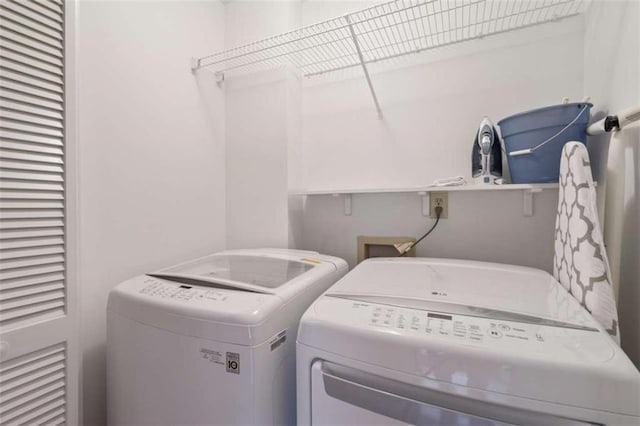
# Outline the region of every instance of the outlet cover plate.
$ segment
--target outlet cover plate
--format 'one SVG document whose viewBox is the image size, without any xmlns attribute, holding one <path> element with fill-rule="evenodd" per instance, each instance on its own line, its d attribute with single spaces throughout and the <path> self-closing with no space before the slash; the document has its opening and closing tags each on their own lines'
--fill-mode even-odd
<svg viewBox="0 0 640 426">
<path fill-rule="evenodd" d="M 430 200 L 429 207 L 429 217 L 436 219 L 435 207 L 439 205 L 443 206 L 443 212 L 439 219 L 444 219 L 448 218 L 448 192 L 444 191 L 429 192 L 429 196 Z"/>
</svg>

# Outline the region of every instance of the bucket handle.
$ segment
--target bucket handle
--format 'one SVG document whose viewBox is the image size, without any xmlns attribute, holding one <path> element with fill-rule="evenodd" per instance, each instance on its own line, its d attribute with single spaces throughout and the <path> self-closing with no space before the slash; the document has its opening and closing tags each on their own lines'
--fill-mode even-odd
<svg viewBox="0 0 640 426">
<path fill-rule="evenodd" d="M 536 146 L 535 147 L 511 152 L 508 155 L 512 157 L 531 154 L 536 150 L 554 139 L 560 135 L 575 123 L 580 117 L 587 109 L 589 105 L 585 105 L 578 114 L 571 122 L 558 132 L 554 135 L 544 141 Z"/>
</svg>

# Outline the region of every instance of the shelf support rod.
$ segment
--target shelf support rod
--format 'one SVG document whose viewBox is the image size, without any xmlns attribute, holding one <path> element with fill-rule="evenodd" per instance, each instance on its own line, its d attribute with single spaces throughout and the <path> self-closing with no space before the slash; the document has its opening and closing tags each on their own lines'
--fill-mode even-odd
<svg viewBox="0 0 640 426">
<path fill-rule="evenodd" d="M 351 36 L 363 70 L 365 75 L 366 80 L 373 98 L 378 115 L 379 118 L 382 119 L 382 111 L 377 98 L 370 76 L 362 53 L 361 48 L 349 16 L 347 15 L 345 18 L 349 28 Z"/>
</svg>

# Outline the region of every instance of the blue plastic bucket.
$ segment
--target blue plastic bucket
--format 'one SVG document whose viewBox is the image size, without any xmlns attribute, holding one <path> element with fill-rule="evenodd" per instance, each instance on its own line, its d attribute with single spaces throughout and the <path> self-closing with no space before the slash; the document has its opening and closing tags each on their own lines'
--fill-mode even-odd
<svg viewBox="0 0 640 426">
<path fill-rule="evenodd" d="M 591 103 L 569 103 L 546 107 L 517 114 L 503 119 L 498 122 L 505 147 L 512 183 L 534 183 L 557 182 L 559 178 L 559 170 L 562 149 L 565 143 L 572 141 L 586 143 L 586 130 L 590 116 Z"/>
</svg>

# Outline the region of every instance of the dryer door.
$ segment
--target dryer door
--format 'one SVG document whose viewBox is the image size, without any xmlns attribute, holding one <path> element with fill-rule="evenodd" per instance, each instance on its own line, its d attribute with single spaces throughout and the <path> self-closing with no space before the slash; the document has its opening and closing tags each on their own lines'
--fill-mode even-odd
<svg viewBox="0 0 640 426">
<path fill-rule="evenodd" d="M 376 425 L 449 425 L 494 426 L 522 424 L 586 425 L 586 423 L 523 410 L 516 408 L 496 405 L 422 388 L 324 361 L 317 360 L 312 366 L 312 425 L 355 425 L 359 424 Z"/>
</svg>

